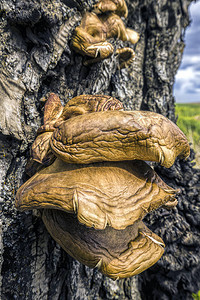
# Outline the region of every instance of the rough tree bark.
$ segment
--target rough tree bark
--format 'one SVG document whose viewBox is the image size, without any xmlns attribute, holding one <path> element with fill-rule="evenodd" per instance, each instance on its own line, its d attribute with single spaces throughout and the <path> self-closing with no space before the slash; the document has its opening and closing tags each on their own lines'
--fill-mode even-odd
<svg viewBox="0 0 200 300">
<path fill-rule="evenodd" d="M 1 276 L 0 280 L 2 291 L 1 299 L 54 299 L 165 299 L 191 299 L 191 293 L 200 289 L 200 210 L 199 184 L 200 172 L 192 167 L 193 151 L 188 162 L 177 161 L 173 167 L 166 169 L 155 164 L 155 169 L 164 180 L 174 188 L 180 188 L 179 203 L 176 209 L 170 212 L 160 209 L 144 220 L 152 230 L 163 238 L 167 246 L 164 255 L 156 265 L 138 276 L 124 280 L 113 281 L 105 277 L 96 270 L 89 269 L 71 258 L 54 242 L 46 230 L 37 212 L 20 213 L 15 210 L 14 203 L 16 190 L 27 178 L 25 167 L 31 145 L 36 135 L 36 130 L 41 124 L 44 104 L 41 100 L 46 93 L 52 91 L 60 95 L 63 104 L 76 95 L 85 94 L 104 94 L 114 96 L 123 102 L 127 110 L 133 109 L 151 110 L 162 114 L 175 121 L 173 90 L 174 77 L 180 64 L 184 47 L 184 30 L 189 23 L 188 10 L 189 0 L 126 0 L 129 12 L 126 24 L 140 33 L 140 39 L 136 46 L 116 40 L 111 41 L 114 47 L 128 46 L 135 48 L 136 60 L 129 68 L 120 70 L 115 56 L 88 67 L 83 66 L 83 57 L 70 50 L 70 41 L 73 30 L 78 24 L 84 10 L 90 10 L 95 1 L 91 0 L 0 0 L 0 172 L 1 236 L 0 241 L 1 261 Z"/>
</svg>

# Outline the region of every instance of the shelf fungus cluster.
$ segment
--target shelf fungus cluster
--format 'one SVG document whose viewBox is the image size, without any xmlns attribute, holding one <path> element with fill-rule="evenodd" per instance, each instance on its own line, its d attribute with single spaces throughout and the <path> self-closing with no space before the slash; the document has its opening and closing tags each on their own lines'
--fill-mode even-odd
<svg viewBox="0 0 200 300">
<path fill-rule="evenodd" d="M 145 226 L 142 220 L 146 214 L 162 206 L 168 208 L 174 207 L 177 203 L 176 196 L 177 191 L 167 185 L 145 161 L 152 161 L 157 162 L 166 167 L 171 167 L 177 157 L 187 158 L 189 154 L 189 146 L 185 136 L 176 125 L 162 115 L 147 111 L 124 111 L 121 102 L 111 96 L 93 95 L 84 95 L 73 98 L 63 108 L 58 97 L 53 93 L 48 96 L 44 111 L 44 124 L 38 131 L 38 135 L 31 149 L 31 161 L 27 170 L 32 169 L 33 176 L 19 188 L 16 198 L 16 207 L 21 210 L 37 209 L 41 211 L 42 217 L 48 231 L 67 253 L 82 263 L 93 268 L 97 267 L 102 273 L 113 279 L 125 278 L 138 274 L 153 265 L 163 254 L 165 245 L 162 239 Z M 40 170 L 33 163 L 43 166 Z"/>
<path fill-rule="evenodd" d="M 126 28 L 121 18 L 122 17 L 127 17 L 128 11 L 126 4 L 124 0 L 100 0 L 94 7 L 93 12 L 87 12 L 84 14 L 80 25 L 76 28 L 72 37 L 72 46 L 75 51 L 87 57 L 85 61 L 85 65 L 86 65 L 102 60 L 111 56 L 114 51 L 114 46 L 106 40 L 113 38 L 118 38 L 123 41 L 129 41 L 133 44 L 137 43 L 139 39 L 139 34 L 135 31 L 129 28 Z M 124 68 L 131 64 L 135 58 L 135 53 L 133 49 L 129 47 L 125 47 L 117 50 L 115 54 L 119 56 L 119 60 L 120 68 Z"/>
</svg>

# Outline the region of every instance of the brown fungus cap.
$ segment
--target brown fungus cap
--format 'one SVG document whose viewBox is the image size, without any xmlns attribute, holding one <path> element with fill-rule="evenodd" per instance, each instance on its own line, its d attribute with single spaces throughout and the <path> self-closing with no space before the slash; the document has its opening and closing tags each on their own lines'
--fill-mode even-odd
<svg viewBox="0 0 200 300">
<path fill-rule="evenodd" d="M 104 111 L 113 110 L 123 110 L 123 106 L 121 102 L 117 99 L 113 97 L 105 95 L 81 95 L 73 98 L 65 105 L 61 118 L 64 120 L 74 117 L 78 115 L 87 114 L 87 113 Z"/>
<path fill-rule="evenodd" d="M 57 210 L 49 209 L 44 209 L 42 218 L 49 232 L 52 236 L 65 251 L 80 262 L 92 268 L 96 267 L 105 275 L 114 279 L 118 279 L 125 278 L 136 275 L 155 264 L 162 255 L 164 251 L 164 243 L 160 237 L 153 233 L 146 227 L 142 221 L 137 221 L 132 225 L 123 230 L 117 230 L 107 226 L 104 230 L 97 230 L 93 228 L 89 228 L 79 223 L 77 219 L 74 215 Z"/>
<path fill-rule="evenodd" d="M 71 46 L 74 50 L 82 55 L 84 55 L 86 59 L 84 64 L 87 65 L 107 58 L 111 56 L 114 52 L 114 48 L 112 44 L 107 39 L 113 38 L 117 38 L 123 41 L 128 41 L 133 44 L 137 43 L 139 39 L 139 34 L 135 31 L 129 28 L 126 28 L 120 16 L 128 13 L 127 8 L 124 0 L 116 0 L 112 1 L 101 1 L 95 5 L 94 11 L 90 12 L 86 12 L 83 16 L 80 25 L 76 27 L 73 33 L 71 42 Z M 128 59 L 126 63 L 128 65 L 132 63 L 132 60 Z"/>
<path fill-rule="evenodd" d="M 121 17 L 125 17 L 126 18 L 128 14 L 128 11 L 127 6 L 125 0 L 101 0 L 96 4 L 94 5 L 94 9 L 93 11 L 97 14 L 101 14 L 107 12 L 113 12 Z"/>
<path fill-rule="evenodd" d="M 39 209 L 44 208 L 59 209 L 69 213 L 75 213 L 79 221 L 87 226 L 97 229 L 105 229 L 107 225 L 119 230 L 124 229 L 138 220 L 141 220 L 148 213 L 167 203 L 174 203 L 174 199 L 177 192 L 162 181 L 160 177 L 143 161 L 123 162 L 109 162 L 86 165 L 65 164 L 61 160 L 57 159 L 52 165 L 37 173 L 24 184 L 20 188 L 17 193 L 16 200 L 16 207 L 21 210 Z"/>
<path fill-rule="evenodd" d="M 37 173 L 31 178 L 18 190 L 16 198 L 16 207 L 21 210 L 42 209 L 42 217 L 46 227 L 52 236 L 63 248 L 70 255 L 89 267 L 97 267 L 103 274 L 114 279 L 126 278 L 140 273 L 157 262 L 164 252 L 164 241 L 146 227 L 141 220 L 148 212 L 168 203 L 174 204 L 174 198 L 177 191 L 166 185 L 152 169 L 144 161 L 108 162 L 91 164 L 87 165 L 67 164 L 57 158 L 53 164 Z"/>
<path fill-rule="evenodd" d="M 68 163 L 84 163 L 86 164 L 95 162 L 106 161 L 140 160 L 160 162 L 160 164 L 166 167 L 171 167 L 177 156 L 181 158 L 187 158 L 190 152 L 190 148 L 187 140 L 185 136 L 179 128 L 175 124 L 165 117 L 157 113 L 146 111 L 109 111 L 105 112 L 96 112 L 85 115 L 81 115 L 68 120 L 62 123 L 54 133 L 50 141 L 51 147 L 56 156 Z"/>
<path fill-rule="evenodd" d="M 34 161 L 45 166 L 53 162 L 55 157 L 51 150 L 50 143 L 50 139 L 55 129 L 64 121 L 68 119 L 79 115 L 86 114 L 93 112 L 112 110 L 123 110 L 123 106 L 121 102 L 115 98 L 110 96 L 104 95 L 81 95 L 73 98 L 69 100 L 67 104 L 63 107 L 58 96 L 54 93 L 50 93 L 47 98 L 44 108 L 44 124 L 38 130 L 38 135 L 33 144 L 31 148 L 30 154 L 31 158 L 26 169 L 27 173 L 33 175 L 35 171 L 31 169 L 37 169 L 37 165 L 34 167 Z"/>
</svg>

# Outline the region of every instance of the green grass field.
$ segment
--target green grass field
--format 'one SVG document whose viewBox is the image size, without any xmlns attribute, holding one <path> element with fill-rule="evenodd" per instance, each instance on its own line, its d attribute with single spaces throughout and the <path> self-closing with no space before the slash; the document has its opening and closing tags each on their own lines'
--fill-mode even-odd
<svg viewBox="0 0 200 300">
<path fill-rule="evenodd" d="M 192 296 L 194 300 L 200 300 L 200 292 L 199 290 L 197 294 L 194 294 L 193 292 Z"/>
<path fill-rule="evenodd" d="M 176 104 L 176 114 L 178 117 L 177 124 L 182 131 L 184 132 L 188 139 L 192 144 L 192 146 L 196 153 L 196 159 L 197 167 L 200 167 L 200 103 L 187 103 L 185 104 Z"/>
</svg>

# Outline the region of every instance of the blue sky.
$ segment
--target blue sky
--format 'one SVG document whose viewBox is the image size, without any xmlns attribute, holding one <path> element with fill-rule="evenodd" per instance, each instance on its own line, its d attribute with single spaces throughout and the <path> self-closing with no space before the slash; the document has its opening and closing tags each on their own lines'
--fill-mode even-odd
<svg viewBox="0 0 200 300">
<path fill-rule="evenodd" d="M 195 2 L 197 3 L 192 3 L 189 9 L 192 22 L 186 30 L 186 34 L 185 39 L 186 46 L 184 50 L 183 59 L 180 67 L 177 73 L 174 88 L 174 94 L 176 102 L 180 103 L 193 102 L 200 102 L 200 1 Z"/>
</svg>

